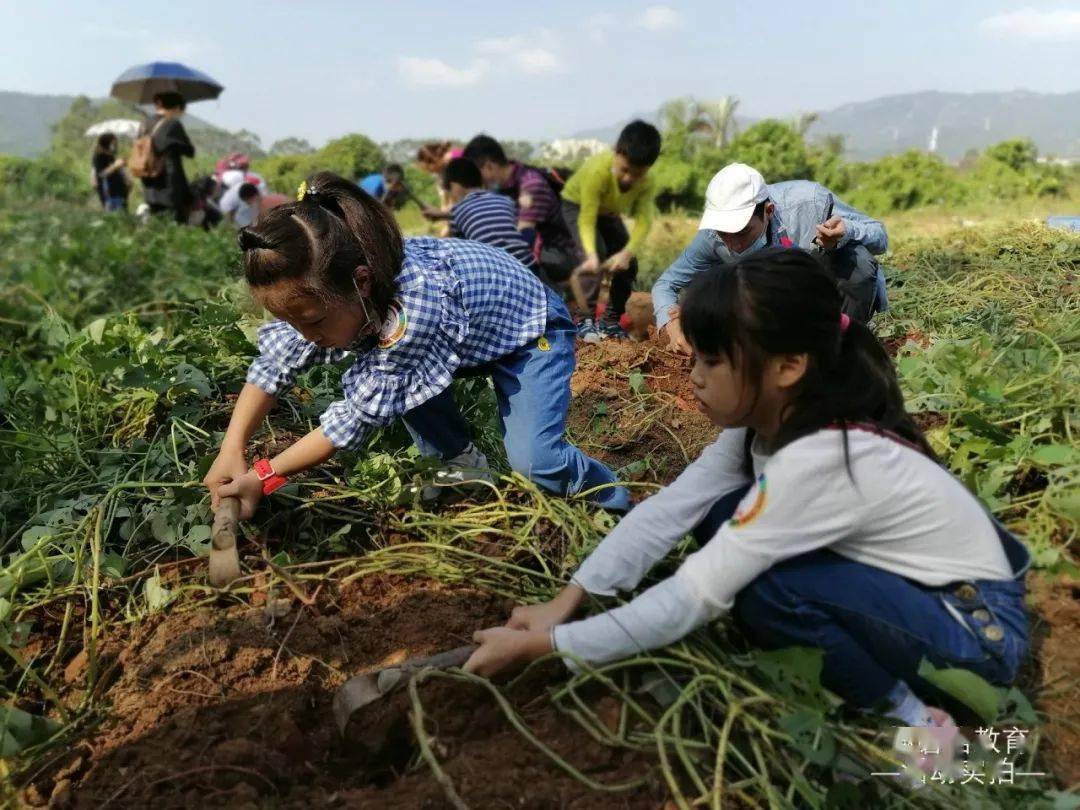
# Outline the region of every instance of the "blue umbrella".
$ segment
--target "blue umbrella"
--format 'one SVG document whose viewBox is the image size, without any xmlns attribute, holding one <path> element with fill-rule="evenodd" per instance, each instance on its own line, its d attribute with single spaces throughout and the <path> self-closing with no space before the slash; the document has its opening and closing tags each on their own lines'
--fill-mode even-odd
<svg viewBox="0 0 1080 810">
<path fill-rule="evenodd" d="M 154 62 L 130 68 L 118 77 L 112 86 L 110 95 L 120 100 L 140 104 L 152 103 L 154 96 L 164 92 L 177 92 L 188 102 L 217 98 L 224 88 L 210 77 L 203 73 L 176 62 Z"/>
</svg>

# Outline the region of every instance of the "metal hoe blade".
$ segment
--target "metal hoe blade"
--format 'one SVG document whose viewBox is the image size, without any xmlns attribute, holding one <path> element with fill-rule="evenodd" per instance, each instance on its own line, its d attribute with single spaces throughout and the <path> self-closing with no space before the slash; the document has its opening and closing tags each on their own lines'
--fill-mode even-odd
<svg viewBox="0 0 1080 810">
<path fill-rule="evenodd" d="M 424 668 L 452 668 L 462 666 L 476 649 L 473 644 L 429 656 L 409 659 L 402 663 L 352 677 L 339 688 L 333 699 L 332 706 L 336 724 L 340 734 L 344 735 L 350 719 L 355 712 L 392 692 L 407 681 L 408 676 Z"/>
</svg>

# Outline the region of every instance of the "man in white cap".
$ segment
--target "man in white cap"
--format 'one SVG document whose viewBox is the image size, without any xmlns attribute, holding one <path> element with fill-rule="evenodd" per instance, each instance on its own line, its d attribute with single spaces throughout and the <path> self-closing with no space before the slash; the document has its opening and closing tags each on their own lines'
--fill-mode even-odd
<svg viewBox="0 0 1080 810">
<path fill-rule="evenodd" d="M 873 256 L 886 252 L 889 243 L 883 224 L 846 205 L 825 187 L 811 181 L 797 180 L 767 185 L 759 172 L 748 165 L 735 163 L 725 167 L 712 178 L 707 189 L 705 207 L 697 236 L 679 258 L 660 277 L 651 289 L 657 325 L 676 351 L 691 353 L 679 323 L 678 294 L 698 271 L 732 262 L 744 255 L 768 246 L 797 247 L 820 253 L 836 275 L 844 299 L 843 312 L 865 323 L 875 312 L 887 309 L 884 275 Z"/>
</svg>

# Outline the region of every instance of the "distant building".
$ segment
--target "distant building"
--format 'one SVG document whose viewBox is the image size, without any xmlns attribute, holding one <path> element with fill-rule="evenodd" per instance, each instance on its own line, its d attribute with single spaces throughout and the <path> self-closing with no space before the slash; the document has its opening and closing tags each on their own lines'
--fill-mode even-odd
<svg viewBox="0 0 1080 810">
<path fill-rule="evenodd" d="M 576 163 L 608 149 L 610 145 L 597 139 L 558 139 L 542 144 L 536 158 L 541 162 L 550 163 Z"/>
</svg>

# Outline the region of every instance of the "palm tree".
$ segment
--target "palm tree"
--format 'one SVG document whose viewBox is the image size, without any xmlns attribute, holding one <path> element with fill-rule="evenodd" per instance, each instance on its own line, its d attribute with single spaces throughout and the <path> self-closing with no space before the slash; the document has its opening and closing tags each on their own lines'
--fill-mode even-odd
<svg viewBox="0 0 1080 810">
<path fill-rule="evenodd" d="M 728 95 L 714 101 L 704 101 L 696 103 L 696 114 L 690 125 L 692 131 L 708 137 L 714 145 L 721 148 L 725 147 L 736 130 L 735 111 L 739 104 L 737 97 Z"/>
<path fill-rule="evenodd" d="M 675 133 L 686 130 L 694 116 L 696 104 L 691 97 L 687 96 L 669 100 L 661 106 L 659 113 L 661 128 L 665 133 Z"/>
</svg>

